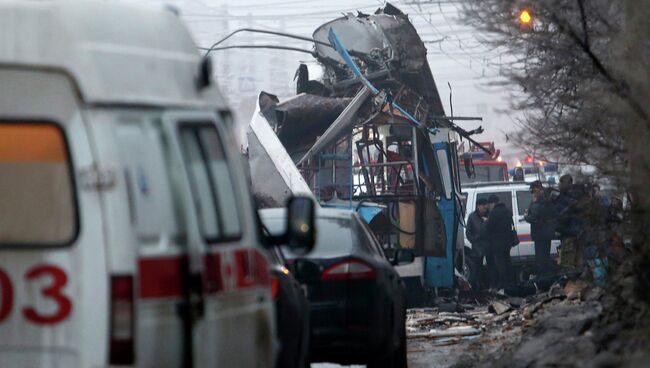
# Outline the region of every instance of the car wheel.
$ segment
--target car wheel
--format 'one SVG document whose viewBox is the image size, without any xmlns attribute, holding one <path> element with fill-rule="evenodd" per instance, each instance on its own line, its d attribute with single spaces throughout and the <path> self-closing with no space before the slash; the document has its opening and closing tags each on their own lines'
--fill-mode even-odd
<svg viewBox="0 0 650 368">
<path fill-rule="evenodd" d="M 387 367 L 393 368 L 394 366 L 394 360 L 395 352 L 391 352 L 389 355 L 383 358 L 378 359 L 374 359 L 371 361 L 367 363 L 367 368 L 389 368 Z"/>
<path fill-rule="evenodd" d="M 401 329 L 400 336 L 400 342 L 398 347 L 395 352 L 395 355 L 393 365 L 394 368 L 408 368 L 407 353 L 407 342 L 405 324 L 403 324 Z"/>
<path fill-rule="evenodd" d="M 304 357 L 299 367 L 302 368 L 309 368 L 311 364 L 309 359 L 308 357 Z"/>
<path fill-rule="evenodd" d="M 406 335 L 405 324 L 403 324 L 400 331 L 399 346 L 388 355 L 381 359 L 372 361 L 367 364 L 367 368 L 408 368 L 407 357 L 407 344 Z"/>
</svg>

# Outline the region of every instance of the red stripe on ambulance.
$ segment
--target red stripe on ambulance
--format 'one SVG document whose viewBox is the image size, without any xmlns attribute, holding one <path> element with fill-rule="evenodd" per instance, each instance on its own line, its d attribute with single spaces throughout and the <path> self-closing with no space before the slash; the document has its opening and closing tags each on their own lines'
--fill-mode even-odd
<svg viewBox="0 0 650 368">
<path fill-rule="evenodd" d="M 139 269 L 140 297 L 145 299 L 150 298 L 159 298 L 178 297 L 182 296 L 183 290 L 183 270 L 187 262 L 185 256 L 174 256 L 170 257 L 144 258 L 139 259 Z"/>
<path fill-rule="evenodd" d="M 214 294 L 226 291 L 260 287 L 270 287 L 271 282 L 268 261 L 261 251 L 255 248 L 237 250 L 231 253 L 233 257 L 229 257 L 224 253 L 207 254 L 203 256 L 203 291 L 207 294 Z M 169 257 L 141 258 L 139 262 L 140 297 L 144 299 L 179 297 L 183 296 L 183 277 L 187 263 L 187 256 L 173 256 Z M 230 282 L 234 278 L 235 283 Z"/>
</svg>

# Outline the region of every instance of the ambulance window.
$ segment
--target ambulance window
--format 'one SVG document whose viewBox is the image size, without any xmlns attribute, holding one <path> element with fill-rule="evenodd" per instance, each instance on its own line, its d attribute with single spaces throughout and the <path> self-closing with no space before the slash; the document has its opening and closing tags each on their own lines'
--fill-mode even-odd
<svg viewBox="0 0 650 368">
<path fill-rule="evenodd" d="M 161 236 L 169 236 L 173 238 L 179 235 L 172 191 L 169 180 L 164 180 L 170 177 L 166 163 L 161 131 L 161 127 L 155 121 L 146 121 L 143 117 L 130 115 L 120 117 L 120 124 L 116 125 L 115 133 L 119 147 L 119 151 L 124 167 L 124 174 L 129 200 L 129 207 L 131 219 L 138 238 L 141 242 L 151 244 L 158 244 Z"/>
<path fill-rule="evenodd" d="M 186 125 L 181 127 L 181 140 L 185 157 L 190 173 L 190 177 L 198 213 L 199 223 L 203 235 L 208 243 L 217 242 L 241 237 L 241 225 L 236 193 L 230 169 L 221 140 L 215 127 L 208 124 L 203 125 Z"/>
<path fill-rule="evenodd" d="M 78 227 L 74 190 L 70 160 L 63 132 L 55 124 L 43 123 L 0 123 L 0 208 L 0 244 L 12 246 L 59 246 L 70 244 L 76 236 Z"/>
</svg>

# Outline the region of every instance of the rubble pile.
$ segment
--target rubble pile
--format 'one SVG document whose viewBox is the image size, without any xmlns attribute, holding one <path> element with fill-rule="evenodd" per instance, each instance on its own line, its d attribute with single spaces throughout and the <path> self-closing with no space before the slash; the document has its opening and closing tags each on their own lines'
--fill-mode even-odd
<svg viewBox="0 0 650 368">
<path fill-rule="evenodd" d="M 428 343 L 443 349 L 449 345 L 449 350 L 417 357 L 424 365 L 433 358 L 437 365 L 443 367 L 538 367 L 559 366 L 604 367 L 624 366 L 629 367 L 646 366 L 649 358 L 644 348 L 650 341 L 650 330 L 638 320 L 636 325 L 604 321 L 609 314 L 607 305 L 612 293 L 579 279 L 563 280 L 552 285 L 548 291 L 525 297 L 510 297 L 500 294 L 487 294 L 482 296 L 482 302 L 471 305 L 457 304 L 457 312 L 449 312 L 447 307 L 410 310 L 407 321 L 407 332 L 413 352 L 417 353 L 424 343 Z"/>
<path fill-rule="evenodd" d="M 485 328 L 484 322 L 489 314 L 486 310 L 477 309 L 466 313 L 448 312 L 439 311 L 438 308 L 425 308 L 423 309 L 412 309 L 408 311 L 407 320 L 407 337 L 411 339 L 421 338 L 432 339 L 432 344 L 437 345 L 449 345 L 457 343 L 463 339 L 468 340 L 474 339 L 480 336 Z"/>
<path fill-rule="evenodd" d="M 424 350 L 423 345 L 435 346 L 439 349 L 449 346 L 448 350 L 440 351 L 432 358 L 441 366 L 469 367 L 478 366 L 490 367 L 495 366 L 509 367 L 514 366 L 542 366 L 561 362 L 560 356 L 564 353 L 575 353 L 578 357 L 593 356 L 597 351 L 595 343 L 587 343 L 592 337 L 588 331 L 603 309 L 599 301 L 604 294 L 603 290 L 579 280 L 565 280 L 554 284 L 548 291 L 524 297 L 509 297 L 502 294 L 486 293 L 471 304 L 458 303 L 439 303 L 437 308 L 427 308 L 409 309 L 407 319 L 407 334 L 413 354 Z M 571 340 L 582 345 L 574 352 L 574 347 L 563 342 Z M 433 355 L 423 352 L 429 360 Z M 423 362 L 428 360 L 421 356 Z"/>
</svg>

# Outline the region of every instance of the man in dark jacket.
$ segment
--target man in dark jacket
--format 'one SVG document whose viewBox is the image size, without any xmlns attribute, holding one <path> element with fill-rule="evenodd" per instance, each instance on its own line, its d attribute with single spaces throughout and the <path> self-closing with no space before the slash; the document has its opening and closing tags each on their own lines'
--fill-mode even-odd
<svg viewBox="0 0 650 368">
<path fill-rule="evenodd" d="M 574 185 L 572 176 L 567 174 L 560 177 L 559 189 L 560 193 L 554 200 L 555 208 L 557 215 L 557 222 L 555 231 L 560 235 L 561 244 L 559 248 L 559 264 L 563 267 L 576 269 L 582 267 L 582 247 L 581 236 L 583 231 L 582 208 L 583 198 L 585 197 L 583 187 L 579 185 Z"/>
<path fill-rule="evenodd" d="M 535 253 L 536 271 L 538 275 L 545 274 L 548 270 L 550 259 L 551 242 L 555 235 L 555 213 L 554 206 L 550 198 L 550 192 L 544 189 L 540 181 L 534 181 L 530 186 L 533 197 L 524 219 L 531 224 L 531 236 L 534 243 Z"/>
<path fill-rule="evenodd" d="M 488 204 L 486 198 L 481 198 L 476 200 L 476 209 L 468 218 L 466 226 L 466 237 L 471 244 L 472 248 L 468 256 L 470 271 L 470 282 L 473 288 L 477 290 L 485 288 L 488 282 L 486 270 L 483 263 L 483 259 L 487 255 L 487 251 L 489 247 L 489 243 L 486 237 L 485 227 L 488 215 Z"/>
<path fill-rule="evenodd" d="M 497 282 L 497 287 L 503 289 L 512 283 L 513 277 L 510 255 L 510 250 L 513 245 L 513 226 L 512 213 L 499 199 L 497 195 L 491 195 L 488 199 L 489 206 L 491 207 L 486 227 L 486 232 L 495 266 L 496 266 Z"/>
</svg>

